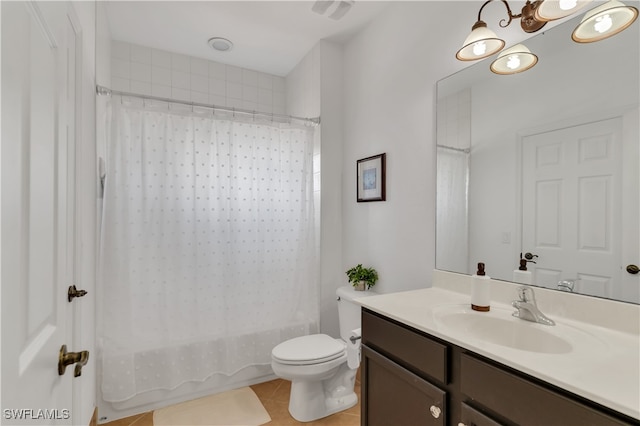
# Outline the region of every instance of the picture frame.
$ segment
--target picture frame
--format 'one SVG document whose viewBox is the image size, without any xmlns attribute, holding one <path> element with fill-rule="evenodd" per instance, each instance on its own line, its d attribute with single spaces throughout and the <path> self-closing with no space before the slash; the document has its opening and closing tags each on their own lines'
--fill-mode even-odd
<svg viewBox="0 0 640 426">
<path fill-rule="evenodd" d="M 386 178 L 385 164 L 386 162 L 386 153 L 380 154 L 358 160 L 356 166 L 357 202 L 386 201 L 386 196 L 385 184 Z"/>
</svg>

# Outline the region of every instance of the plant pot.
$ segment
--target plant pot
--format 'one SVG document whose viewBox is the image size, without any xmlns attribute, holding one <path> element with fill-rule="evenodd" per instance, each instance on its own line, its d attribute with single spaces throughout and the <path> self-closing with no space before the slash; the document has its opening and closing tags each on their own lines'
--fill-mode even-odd
<svg viewBox="0 0 640 426">
<path fill-rule="evenodd" d="M 366 289 L 366 285 L 365 281 L 359 281 L 357 284 L 353 285 L 354 290 L 359 291 L 365 291 Z"/>
</svg>

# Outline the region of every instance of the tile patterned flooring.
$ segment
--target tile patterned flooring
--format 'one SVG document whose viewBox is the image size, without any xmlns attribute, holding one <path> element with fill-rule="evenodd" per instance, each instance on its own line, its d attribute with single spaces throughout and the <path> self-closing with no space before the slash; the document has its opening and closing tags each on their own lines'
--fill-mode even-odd
<svg viewBox="0 0 640 426">
<path fill-rule="evenodd" d="M 349 409 L 316 421 L 305 423 L 298 422 L 289 415 L 288 408 L 289 394 L 291 386 L 291 382 L 283 379 L 279 379 L 251 386 L 251 387 L 258 397 L 271 417 L 272 421 L 266 424 L 272 426 L 291 426 L 295 425 L 326 426 L 360 426 L 360 386 L 359 373 L 356 378 L 355 391 L 359 399 L 358 403 L 353 407 Z M 153 426 L 153 412 L 146 413 L 118 420 L 104 424 L 103 426 Z"/>
</svg>

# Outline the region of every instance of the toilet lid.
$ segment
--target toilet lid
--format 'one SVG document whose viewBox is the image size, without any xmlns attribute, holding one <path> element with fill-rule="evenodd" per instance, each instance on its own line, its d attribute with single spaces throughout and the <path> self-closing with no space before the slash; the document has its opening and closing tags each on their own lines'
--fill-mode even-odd
<svg viewBox="0 0 640 426">
<path fill-rule="evenodd" d="M 276 360 L 285 364 L 296 364 L 300 365 L 309 364 L 314 364 L 329 361 L 337 358 L 344 354 L 346 346 L 341 340 L 333 338 L 324 334 L 315 334 L 291 339 L 277 345 L 272 351 L 272 357 Z"/>
</svg>

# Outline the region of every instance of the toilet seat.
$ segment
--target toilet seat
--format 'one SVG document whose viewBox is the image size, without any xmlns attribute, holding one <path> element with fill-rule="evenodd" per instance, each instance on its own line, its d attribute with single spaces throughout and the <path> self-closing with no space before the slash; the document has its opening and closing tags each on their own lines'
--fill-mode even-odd
<svg viewBox="0 0 640 426">
<path fill-rule="evenodd" d="M 346 347 L 345 343 L 339 339 L 335 339 L 325 334 L 315 334 L 293 338 L 277 345 L 272 351 L 272 359 L 280 363 L 290 365 L 307 365 L 323 363 L 336 359 L 344 355 Z"/>
</svg>

